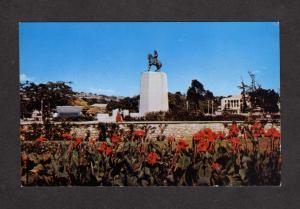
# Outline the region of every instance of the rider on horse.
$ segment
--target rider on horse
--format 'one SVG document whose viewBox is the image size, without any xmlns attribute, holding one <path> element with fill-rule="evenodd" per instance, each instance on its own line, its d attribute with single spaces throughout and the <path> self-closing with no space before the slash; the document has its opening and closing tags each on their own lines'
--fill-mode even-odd
<svg viewBox="0 0 300 209">
<path fill-rule="evenodd" d="M 158 60 L 158 54 L 156 50 L 154 50 L 154 54 L 152 55 L 153 54 L 148 54 L 148 60 L 149 62 L 148 67 L 148 71 L 150 71 L 152 65 L 156 66 L 156 68 L 155 72 L 159 72 L 161 67 L 162 67 L 162 63 Z"/>
</svg>

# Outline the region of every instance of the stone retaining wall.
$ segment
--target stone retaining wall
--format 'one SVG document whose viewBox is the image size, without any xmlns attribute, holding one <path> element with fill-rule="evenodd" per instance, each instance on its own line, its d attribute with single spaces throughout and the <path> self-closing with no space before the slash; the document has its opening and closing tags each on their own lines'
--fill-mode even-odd
<svg viewBox="0 0 300 209">
<path fill-rule="evenodd" d="M 127 122 L 119 124 L 120 128 L 127 130 L 130 124 L 134 124 L 136 129 L 146 126 L 150 127 L 150 133 L 149 135 L 151 138 L 156 137 L 161 134 L 167 136 L 173 136 L 177 138 L 184 137 L 190 137 L 198 131 L 205 128 L 210 128 L 215 131 L 223 131 L 228 132 L 225 127 L 225 123 L 230 124 L 229 122 L 223 123 L 225 122 L 217 122 L 205 122 L 204 123 L 198 122 L 193 123 L 189 122 L 171 123 L 165 123 L 159 122 L 161 123 L 153 122 L 154 123 L 146 122 L 141 122 L 129 123 Z M 98 123 L 89 124 L 85 123 L 81 124 L 77 123 L 78 124 L 72 124 L 71 133 L 77 137 L 84 138 L 89 134 L 91 138 L 97 138 L 99 133 L 98 128 Z M 273 125 L 278 129 L 280 129 L 280 125 L 276 125 L 269 123 L 265 125 L 266 130 Z M 21 126 L 29 126 L 32 124 L 21 124 Z M 59 125 L 58 123 L 53 125 Z"/>
</svg>

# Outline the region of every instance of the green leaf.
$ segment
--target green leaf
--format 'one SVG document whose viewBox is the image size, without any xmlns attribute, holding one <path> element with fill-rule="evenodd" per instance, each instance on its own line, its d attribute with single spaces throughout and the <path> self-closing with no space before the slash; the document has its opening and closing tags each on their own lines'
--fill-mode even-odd
<svg viewBox="0 0 300 209">
<path fill-rule="evenodd" d="M 178 167 L 183 168 L 181 169 L 186 169 L 190 164 L 191 161 L 189 157 L 184 154 L 179 158 L 178 163 Z"/>
</svg>

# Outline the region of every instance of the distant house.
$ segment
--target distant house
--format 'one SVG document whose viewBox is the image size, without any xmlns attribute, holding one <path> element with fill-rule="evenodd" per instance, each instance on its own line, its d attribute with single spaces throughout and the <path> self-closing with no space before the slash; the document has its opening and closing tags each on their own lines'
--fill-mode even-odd
<svg viewBox="0 0 300 209">
<path fill-rule="evenodd" d="M 94 104 L 90 106 L 92 107 L 96 107 L 100 109 L 106 110 L 107 104 L 97 103 Z"/>
<path fill-rule="evenodd" d="M 84 107 L 78 106 L 57 106 L 56 109 L 57 114 L 56 115 L 57 117 L 68 118 L 73 117 L 77 117 L 81 116 L 83 108 Z"/>
<path fill-rule="evenodd" d="M 33 120 L 41 121 L 42 120 L 42 116 L 41 112 L 42 111 L 34 110 L 31 117 Z"/>
<path fill-rule="evenodd" d="M 240 114 L 241 113 L 242 99 L 242 95 L 235 95 L 237 96 L 233 96 L 222 98 L 221 101 L 221 110 L 224 111 L 226 111 L 225 110 L 236 114 Z"/>
</svg>

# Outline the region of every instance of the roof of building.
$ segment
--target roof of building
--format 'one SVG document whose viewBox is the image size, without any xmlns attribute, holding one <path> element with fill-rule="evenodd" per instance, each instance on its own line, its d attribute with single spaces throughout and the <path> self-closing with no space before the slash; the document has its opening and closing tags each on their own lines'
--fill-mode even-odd
<svg viewBox="0 0 300 209">
<path fill-rule="evenodd" d="M 82 111 L 83 107 L 79 106 L 57 106 L 56 109 L 57 112 L 60 113 L 78 113 Z"/>
<path fill-rule="evenodd" d="M 241 99 L 242 97 L 242 95 L 235 95 L 233 96 L 221 98 L 223 99 L 221 100 L 226 99 Z"/>
</svg>

